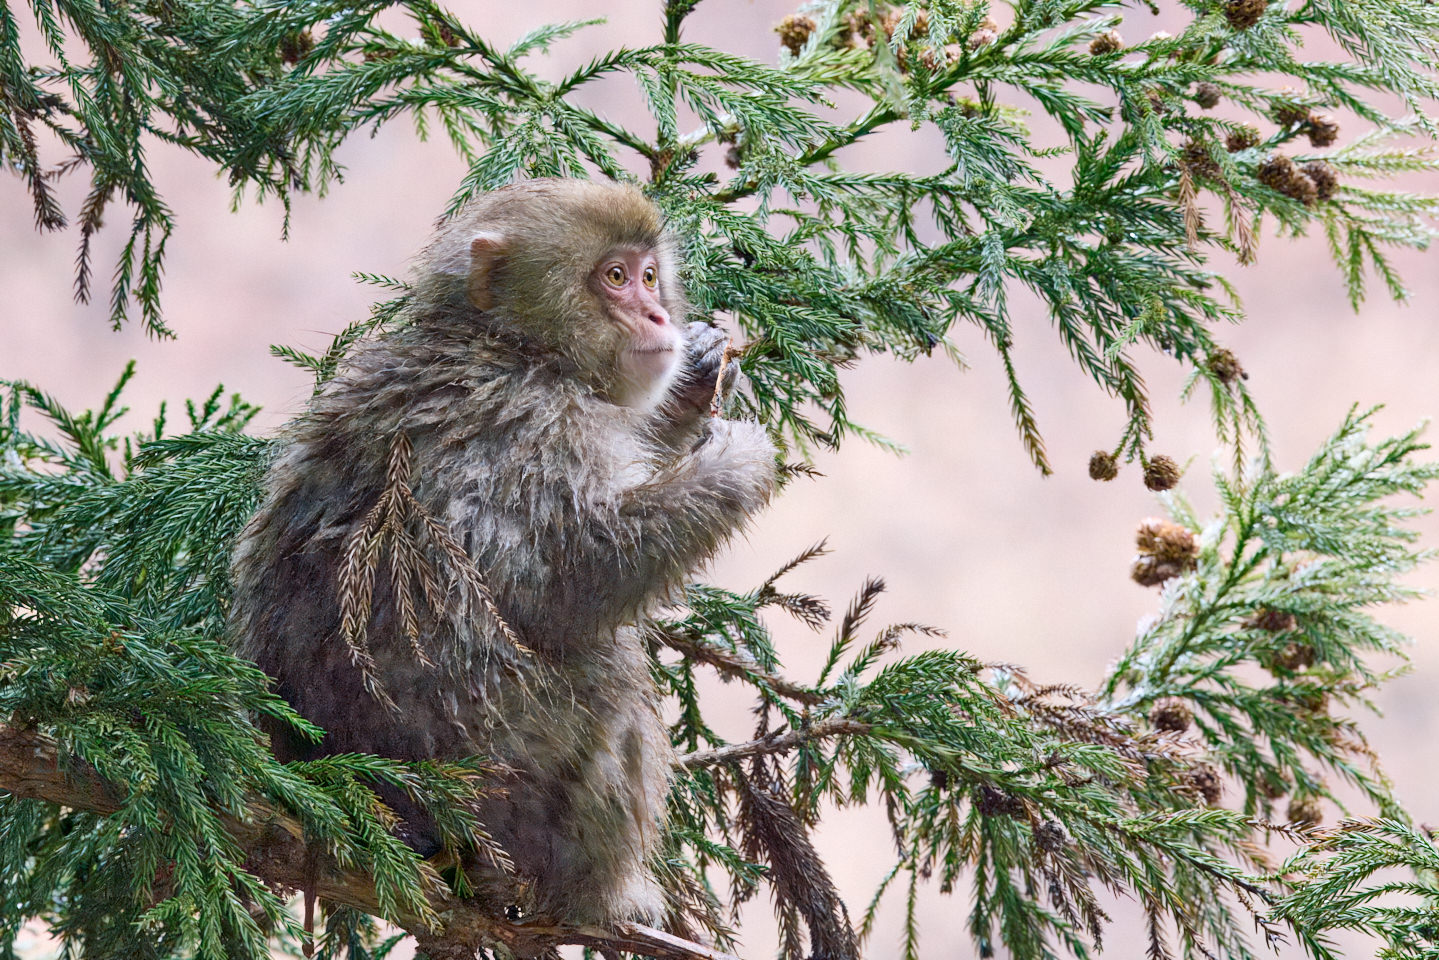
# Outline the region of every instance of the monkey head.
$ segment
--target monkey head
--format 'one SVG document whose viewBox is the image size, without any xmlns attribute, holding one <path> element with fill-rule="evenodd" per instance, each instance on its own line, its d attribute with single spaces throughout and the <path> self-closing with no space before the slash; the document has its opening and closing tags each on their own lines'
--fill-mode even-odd
<svg viewBox="0 0 1439 960">
<path fill-rule="evenodd" d="M 676 270 L 675 240 L 666 232 L 659 210 L 634 186 L 569 179 L 526 181 L 477 197 L 442 228 L 422 260 L 422 267 L 463 283 L 463 298 L 483 323 L 524 339 L 542 352 L 557 354 L 568 360 L 576 376 L 615 403 L 649 410 L 664 397 L 682 361 L 685 305 Z"/>
</svg>

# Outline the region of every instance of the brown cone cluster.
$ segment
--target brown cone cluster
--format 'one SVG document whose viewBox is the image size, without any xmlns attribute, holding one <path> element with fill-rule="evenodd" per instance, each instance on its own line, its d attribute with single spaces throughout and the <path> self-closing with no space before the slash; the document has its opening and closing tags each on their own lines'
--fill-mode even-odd
<svg viewBox="0 0 1439 960">
<path fill-rule="evenodd" d="M 1313 665 L 1316 659 L 1316 649 L 1308 644 L 1289 642 L 1278 652 L 1273 661 L 1276 665 L 1289 671 L 1294 672 L 1305 669 Z"/>
<path fill-rule="evenodd" d="M 1231 153 L 1237 152 L 1257 146 L 1261 139 L 1260 133 L 1255 127 L 1248 125 L 1242 125 L 1229 132 L 1226 136 L 1226 150 Z"/>
<path fill-rule="evenodd" d="M 1218 771 L 1211 766 L 1205 764 L 1196 767 L 1189 772 L 1188 779 L 1190 786 L 1202 797 L 1206 804 L 1211 805 L 1218 803 L 1222 796 L 1223 790 L 1223 783 Z"/>
<path fill-rule="evenodd" d="M 1276 633 L 1291 631 L 1297 629 L 1297 620 L 1292 613 L 1265 607 L 1259 610 L 1244 622 L 1245 626 Z"/>
<path fill-rule="evenodd" d="M 840 46 L 851 49 L 871 46 L 874 34 L 874 25 L 868 13 L 867 8 L 862 8 L 853 12 L 846 17 L 838 39 Z"/>
<path fill-rule="evenodd" d="M 1199 544 L 1193 532 L 1182 526 L 1161 518 L 1149 518 L 1141 522 L 1136 534 L 1136 543 L 1139 553 L 1132 564 L 1131 579 L 1143 586 L 1157 586 L 1196 567 L 1199 553 Z"/>
<path fill-rule="evenodd" d="M 1071 838 L 1063 824 L 1056 820 L 1044 820 L 1034 831 L 1034 837 L 1037 844 L 1041 849 L 1054 853 L 1061 851 L 1070 843 Z"/>
<path fill-rule="evenodd" d="M 1337 191 L 1338 181 L 1338 174 L 1335 168 L 1327 162 L 1322 160 L 1314 160 L 1303 165 L 1303 171 L 1315 185 L 1317 200 L 1326 201 L 1332 199 Z"/>
<path fill-rule="evenodd" d="M 314 49 L 315 43 L 312 33 L 308 30 L 287 35 L 280 43 L 278 53 L 284 62 L 291 65 L 295 64 Z"/>
<path fill-rule="evenodd" d="M 885 42 L 891 41 L 904 16 L 903 8 L 885 5 L 878 8 L 879 30 L 867 7 L 862 6 L 848 15 L 842 22 L 833 43 L 841 49 L 874 49 L 879 31 L 883 32 Z M 801 15 L 786 17 L 776 29 L 781 35 L 781 42 L 795 54 L 801 49 L 816 26 L 811 18 Z M 926 44 L 917 55 L 927 69 L 937 71 L 957 61 L 963 54 L 963 46 L 951 42 L 938 51 Z M 999 27 L 992 19 L 985 17 L 967 39 L 968 48 L 975 49 L 991 42 L 999 36 Z M 917 13 L 909 35 L 914 39 L 927 38 L 929 29 L 929 13 L 922 8 Z M 902 46 L 895 53 L 902 72 L 908 71 L 909 55 Z"/>
<path fill-rule="evenodd" d="M 962 48 L 957 44 L 952 43 L 944 46 L 943 50 L 938 52 L 931 47 L 925 46 L 920 53 L 920 61 L 928 71 L 937 72 L 958 61 L 963 54 Z"/>
<path fill-rule="evenodd" d="M 1189 170 L 1192 175 L 1213 180 L 1221 178 L 1222 170 L 1218 162 L 1213 159 L 1208 144 L 1200 140 L 1190 139 L 1183 144 L 1180 153 L 1180 162 Z"/>
<path fill-rule="evenodd" d="M 1111 54 L 1124 50 L 1124 43 L 1121 35 L 1115 30 L 1111 29 L 1097 35 L 1091 41 L 1088 48 L 1090 54 L 1098 56 Z"/>
<path fill-rule="evenodd" d="M 1229 384 L 1239 379 L 1248 379 L 1248 375 L 1243 368 L 1234 353 L 1224 348 L 1220 348 L 1213 351 L 1209 356 L 1207 362 L 1208 369 L 1224 384 Z"/>
<path fill-rule="evenodd" d="M 998 23 L 989 17 L 985 17 L 968 39 L 967 44 L 970 49 L 976 49 L 994 42 L 998 38 L 1000 30 Z"/>
<path fill-rule="evenodd" d="M 1166 698 L 1156 702 L 1149 713 L 1149 720 L 1157 730 L 1174 733 L 1182 733 L 1188 729 L 1193 719 L 1192 710 L 1186 702 L 1177 698 Z"/>
<path fill-rule="evenodd" d="M 817 25 L 814 19 L 804 14 L 791 14 L 782 19 L 774 29 L 779 36 L 781 44 L 794 56 L 798 56 L 815 29 Z"/>
<path fill-rule="evenodd" d="M 1318 187 L 1303 169 L 1290 158 L 1281 154 L 1275 154 L 1258 166 L 1256 174 L 1259 181 L 1272 189 L 1308 206 L 1316 202 L 1318 198 Z"/>
<path fill-rule="evenodd" d="M 1282 103 L 1274 108 L 1272 115 L 1275 122 L 1282 126 L 1299 126 L 1314 147 L 1323 148 L 1331 146 L 1339 139 L 1340 127 L 1336 120 L 1325 114 L 1315 112 L 1309 107 L 1294 103 Z"/>
<path fill-rule="evenodd" d="M 1093 453 L 1089 459 L 1088 468 L 1088 474 L 1091 479 L 1098 481 L 1109 481 L 1118 476 L 1118 464 L 1115 457 L 1109 453 L 1101 450 Z"/>
<path fill-rule="evenodd" d="M 1307 119 L 1305 127 L 1305 131 L 1312 145 L 1319 148 L 1328 147 L 1337 141 L 1340 129 L 1338 123 L 1330 117 L 1323 114 L 1311 113 Z"/>
<path fill-rule="evenodd" d="M 1145 466 L 1144 475 L 1144 483 L 1147 488 L 1153 491 L 1160 492 L 1171 489 L 1176 485 L 1182 474 L 1180 467 L 1172 458 L 1164 455 L 1157 455 L 1149 460 Z"/>
<path fill-rule="evenodd" d="M 1217 85 L 1209 82 L 1200 82 L 1195 86 L 1193 96 L 1196 103 L 1203 109 L 1211 109 L 1219 104 L 1221 97 L 1221 90 Z"/>
<path fill-rule="evenodd" d="M 1224 15 L 1231 28 L 1237 31 L 1247 30 L 1259 22 L 1266 10 L 1267 4 L 1266 0 L 1226 0 L 1224 7 Z"/>
<path fill-rule="evenodd" d="M 1287 794 L 1292 786 L 1289 782 L 1281 777 L 1272 780 L 1266 777 L 1257 781 L 1256 786 L 1263 795 L 1270 800 L 1276 800 Z"/>
<path fill-rule="evenodd" d="M 1295 103 L 1288 102 L 1279 104 L 1273 108 L 1271 115 L 1275 123 L 1284 126 L 1304 124 L 1310 119 L 1310 107 Z M 1291 90 L 1287 86 L 1285 90 Z"/>
<path fill-rule="evenodd" d="M 1301 826 L 1311 827 L 1319 825 L 1322 821 L 1323 815 L 1322 805 L 1319 798 L 1311 795 L 1294 796 L 1288 806 L 1287 818 L 1290 823 Z"/>
<path fill-rule="evenodd" d="M 990 817 L 1005 816 L 1017 819 L 1024 818 L 1026 811 L 1023 802 L 1014 796 L 985 784 L 978 787 L 972 800 L 976 808 L 983 816 Z"/>
</svg>

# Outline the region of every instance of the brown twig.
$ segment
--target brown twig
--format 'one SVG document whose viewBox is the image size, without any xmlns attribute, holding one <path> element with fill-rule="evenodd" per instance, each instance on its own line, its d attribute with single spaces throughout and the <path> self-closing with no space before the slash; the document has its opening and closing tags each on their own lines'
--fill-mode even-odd
<svg viewBox="0 0 1439 960">
<path fill-rule="evenodd" d="M 372 876 L 360 869 L 340 866 L 330 857 L 305 845 L 301 823 L 257 799 L 247 804 L 244 818 L 223 816 L 227 831 L 247 852 L 263 848 L 263 856 L 250 857 L 246 867 L 263 880 L 290 889 L 307 888 L 307 881 L 320 899 L 354 908 L 385 919 L 422 939 L 431 956 L 473 957 L 480 948 L 501 943 L 518 957 L 538 956 L 558 946 L 570 944 L 635 953 L 661 960 L 737 960 L 724 952 L 636 923 L 618 923 L 610 928 L 588 925 L 575 926 L 514 924 L 485 913 L 475 902 L 457 898 L 432 866 L 422 865 L 428 909 L 386 916 L 379 906 Z M 0 789 L 14 795 L 108 815 L 122 809 L 121 795 L 84 762 L 63 759 L 54 741 L 36 733 L 0 724 Z"/>
<path fill-rule="evenodd" d="M 873 729 L 871 724 L 842 717 L 824 719 L 798 730 L 776 731 L 758 739 L 707 750 L 700 750 L 681 755 L 676 762 L 678 766 L 692 769 L 724 763 L 762 754 L 772 754 L 785 752 L 807 742 L 833 736 L 868 733 Z"/>
<path fill-rule="evenodd" d="M 692 637 L 656 631 L 656 640 L 693 660 L 707 664 L 726 676 L 761 683 L 775 693 L 807 706 L 815 706 L 823 701 L 823 696 L 810 688 L 762 670 L 754 659 L 747 654 L 726 650 Z"/>
</svg>

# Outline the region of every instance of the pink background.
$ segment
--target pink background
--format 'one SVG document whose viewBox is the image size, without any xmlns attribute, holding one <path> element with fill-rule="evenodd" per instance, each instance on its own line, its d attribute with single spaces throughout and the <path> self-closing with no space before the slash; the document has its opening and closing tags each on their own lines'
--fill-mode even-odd
<svg viewBox="0 0 1439 960">
<path fill-rule="evenodd" d="M 939 357 L 909 366 L 874 357 L 843 376 L 853 417 L 911 448 L 902 458 L 852 439 L 841 455 L 820 457 L 823 480 L 796 482 L 752 530 L 713 565 L 714 582 L 747 589 L 804 547 L 828 536 L 834 553 L 791 574 L 788 584 L 822 593 L 840 610 L 867 575 L 882 575 L 891 586 L 872 624 L 915 619 L 947 629 L 951 643 L 981 658 L 1022 663 L 1036 679 L 1094 685 L 1155 605 L 1156 593 L 1127 580 L 1136 521 L 1160 510 L 1131 465 L 1110 485 L 1088 481 L 1084 466 L 1091 450 L 1112 445 L 1123 425 L 1123 410 L 1074 370 L 1041 307 L 1016 292 L 1016 349 L 1020 371 L 1039 416 L 1057 475 L 1044 479 L 1028 464 L 1010 420 L 999 363 L 974 328 L 958 327 L 953 337 L 973 367 L 963 372 Z M 116 206 L 97 246 L 97 304 L 78 306 L 69 299 L 76 234 L 37 235 L 21 180 L 0 178 L 0 285 L 5 291 L 0 377 L 30 379 L 77 408 L 99 401 L 129 357 L 140 363 L 129 397 L 135 427 L 147 423 L 160 400 L 204 396 L 219 381 L 265 407 L 257 426 L 267 432 L 303 408 L 310 376 L 267 355 L 271 342 L 321 349 L 334 332 L 363 315 L 377 292 L 349 280 L 351 270 L 401 275 L 464 171 L 445 142 L 420 143 L 404 120 L 342 148 L 347 177 L 326 199 L 296 198 L 289 243 L 280 240 L 281 208 L 274 203 L 231 211 L 228 186 L 201 162 L 155 142 L 149 154 L 159 188 L 178 216 L 166 273 L 164 310 L 179 339 L 155 343 L 134 327 L 114 334 L 106 328 L 106 283 L 129 216 Z M 1257 265 L 1221 265 L 1237 283 L 1250 320 L 1217 334 L 1239 356 L 1270 425 L 1280 467 L 1297 469 L 1354 402 L 1389 404 L 1375 421 L 1386 434 L 1399 431 L 1439 409 L 1435 305 L 1439 300 L 1439 271 L 1430 255 L 1401 253 L 1396 258 L 1414 294 L 1410 307 L 1392 304 L 1377 287 L 1360 314 L 1353 313 L 1320 236 L 1287 241 L 1265 230 Z M 1416 637 L 1414 673 L 1378 696 L 1387 716 L 1364 724 L 1417 820 L 1439 821 L 1431 745 L 1439 715 L 1431 691 L 1439 674 L 1439 609 L 1431 602 L 1382 612 L 1383 620 Z M 1214 501 L 1207 479 L 1214 442 L 1206 403 L 1178 404 L 1179 367 L 1162 356 L 1139 354 L 1157 411 L 1158 434 L 1151 449 L 1191 463 L 1184 488 L 1206 513 Z M 817 837 L 857 917 L 892 857 L 887 834 L 871 811 L 841 811 L 829 817 Z M 775 63 L 779 48 L 770 27 L 794 7 L 782 2 L 710 0 L 688 21 L 687 38 Z M 552 77 L 613 46 L 658 40 L 657 4 L 612 5 L 608 22 L 559 45 L 539 66 Z M 545 0 L 518 6 L 457 2 L 454 12 L 501 43 L 543 22 L 593 15 L 593 4 Z M 857 168 L 928 171 L 944 165 L 939 139 L 902 128 L 847 151 L 842 161 Z M 973 956 L 964 927 L 965 900 L 929 895 L 919 919 L 933 955 Z M 828 638 L 776 618 L 782 654 L 796 678 L 813 678 Z M 632 81 L 622 76 L 587 92 L 585 103 L 645 131 Z M 713 685 L 713 708 L 728 736 L 745 739 L 750 719 L 737 687 Z M 772 954 L 770 910 L 762 900 L 750 910 L 745 955 Z M 1109 953 L 1127 957 L 1138 933 L 1131 904 L 1118 904 Z M 892 908 L 884 916 L 869 955 L 885 958 L 897 950 L 900 913 Z M 1183 21 L 1137 13 L 1121 30 L 1131 41 Z M 75 211 L 84 184 L 73 180 L 62 185 L 67 211 Z M 1410 582 L 1428 588 L 1439 586 L 1439 567 L 1430 566 Z M 1439 547 L 1439 523 L 1423 518 L 1424 542 Z M 1408 187 L 1433 190 L 1439 182 L 1415 177 Z M 1036 115 L 1041 143 L 1057 139 Z M 1349 119 L 1342 142 L 1363 129 Z M 1062 159 L 1048 167 L 1064 183 Z M 720 170 L 718 149 L 703 161 Z"/>
</svg>

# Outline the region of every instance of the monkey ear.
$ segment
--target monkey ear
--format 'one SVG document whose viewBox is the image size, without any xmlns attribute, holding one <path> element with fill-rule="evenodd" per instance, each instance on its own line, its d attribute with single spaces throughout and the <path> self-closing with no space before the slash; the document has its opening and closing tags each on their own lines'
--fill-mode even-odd
<svg viewBox="0 0 1439 960">
<path fill-rule="evenodd" d="M 478 233 L 472 239 L 470 245 L 471 259 L 467 287 L 468 297 L 473 306 L 480 311 L 490 310 L 494 305 L 495 299 L 492 287 L 492 274 L 505 253 L 505 237 L 496 233 Z"/>
</svg>

